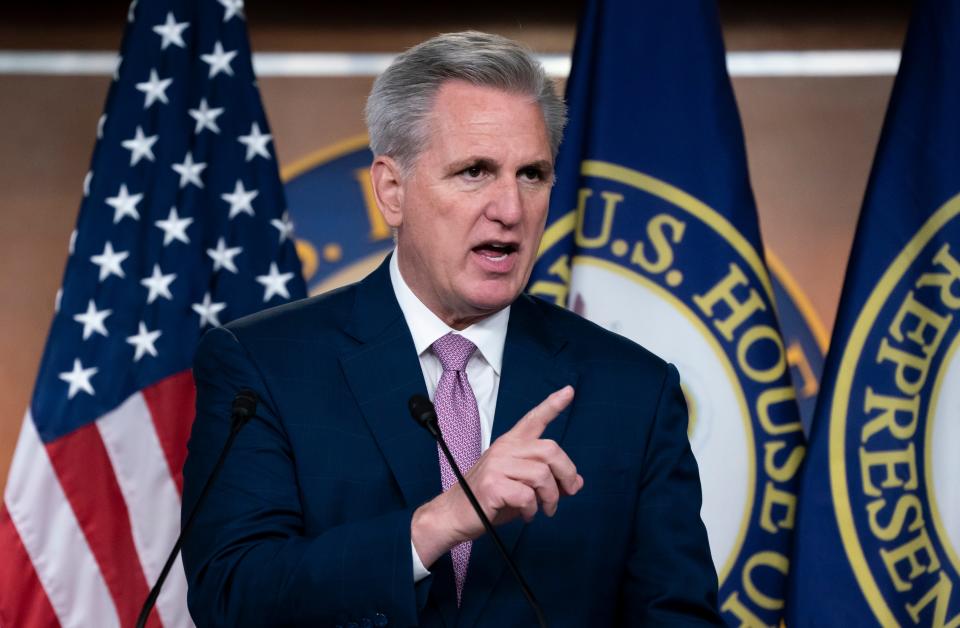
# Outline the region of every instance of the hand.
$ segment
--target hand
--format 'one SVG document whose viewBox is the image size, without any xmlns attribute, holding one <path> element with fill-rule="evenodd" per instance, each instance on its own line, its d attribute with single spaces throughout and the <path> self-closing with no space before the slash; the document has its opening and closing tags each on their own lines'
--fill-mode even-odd
<svg viewBox="0 0 960 628">
<path fill-rule="evenodd" d="M 501 525 L 521 515 L 529 523 L 540 508 L 549 517 L 556 513 L 560 497 L 577 493 L 585 482 L 577 472 L 574 464 L 555 441 L 540 438 L 546 427 L 572 402 L 574 391 L 570 385 L 550 395 L 518 421 L 514 427 L 491 444 L 465 476 L 484 512 L 494 525 Z M 475 539 L 483 534 L 484 528 L 459 484 L 454 484 L 451 488 L 416 510 L 411 525 L 411 538 L 421 561 L 428 567 L 452 547 L 463 541 Z"/>
</svg>

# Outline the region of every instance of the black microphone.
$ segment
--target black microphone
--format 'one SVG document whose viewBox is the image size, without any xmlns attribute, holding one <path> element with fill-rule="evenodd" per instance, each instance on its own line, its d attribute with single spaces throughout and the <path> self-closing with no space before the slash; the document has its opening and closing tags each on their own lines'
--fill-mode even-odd
<svg viewBox="0 0 960 628">
<path fill-rule="evenodd" d="M 156 583 L 150 591 L 144 603 L 136 624 L 136 628 L 143 628 L 156 602 L 163 584 L 187 535 L 192 527 L 196 516 L 207 497 L 214 481 L 218 475 L 239 431 L 254 415 L 259 400 L 255 392 L 245 387 L 237 393 L 232 403 L 230 432 L 221 453 L 210 474 L 202 490 L 165 563 Z"/>
<path fill-rule="evenodd" d="M 510 557 L 502 541 L 482 509 L 473 492 L 464 478 L 445 442 L 439 427 L 434 406 L 426 397 L 417 394 L 409 398 L 408 408 L 412 418 L 429 432 L 438 443 L 465 494 L 479 517 L 485 529 L 491 536 L 501 555 L 519 584 L 526 598 L 536 615 L 538 623 L 541 628 L 547 628 L 547 623 L 542 609 L 514 561 Z"/>
</svg>

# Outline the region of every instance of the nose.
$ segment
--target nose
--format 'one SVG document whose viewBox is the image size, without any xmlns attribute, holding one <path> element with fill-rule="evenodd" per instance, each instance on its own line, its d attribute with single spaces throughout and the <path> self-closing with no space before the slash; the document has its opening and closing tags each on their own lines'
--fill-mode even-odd
<svg viewBox="0 0 960 628">
<path fill-rule="evenodd" d="M 504 227 L 513 227 L 519 223 L 523 214 L 523 199 L 519 181 L 514 178 L 505 178 L 493 186 L 493 193 L 486 206 L 485 216 L 492 221 L 501 223 Z"/>
</svg>

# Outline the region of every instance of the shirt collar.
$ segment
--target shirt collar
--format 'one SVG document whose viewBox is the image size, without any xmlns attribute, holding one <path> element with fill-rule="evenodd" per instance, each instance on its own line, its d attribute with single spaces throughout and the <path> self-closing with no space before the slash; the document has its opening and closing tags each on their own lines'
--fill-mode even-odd
<svg viewBox="0 0 960 628">
<path fill-rule="evenodd" d="M 440 319 L 415 295 L 401 275 L 398 262 L 398 251 L 394 249 L 389 265 L 391 280 L 395 295 L 411 333 L 418 356 L 426 352 L 436 340 L 450 332 L 461 334 L 475 344 L 482 357 L 494 370 L 498 377 L 501 372 L 505 340 L 509 318 L 510 305 L 503 309 L 460 331 L 453 330 Z"/>
</svg>

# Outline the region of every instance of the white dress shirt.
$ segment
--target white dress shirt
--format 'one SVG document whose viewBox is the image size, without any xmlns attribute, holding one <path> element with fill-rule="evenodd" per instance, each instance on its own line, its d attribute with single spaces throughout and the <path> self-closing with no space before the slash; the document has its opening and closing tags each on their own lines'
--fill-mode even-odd
<svg viewBox="0 0 960 628">
<path fill-rule="evenodd" d="M 476 345 L 477 349 L 471 356 L 466 367 L 466 375 L 476 397 L 480 418 L 481 440 L 481 452 L 489 447 L 500 379 L 505 341 L 510 310 L 509 306 L 458 332 L 447 325 L 420 301 L 404 280 L 399 269 L 398 252 L 394 250 L 389 267 L 393 289 L 406 322 L 410 330 L 419 359 L 429 397 L 433 402 L 437 385 L 442 372 L 442 365 L 430 346 L 439 338 L 451 332 L 462 335 Z M 430 574 L 412 546 L 415 583 Z"/>
</svg>

